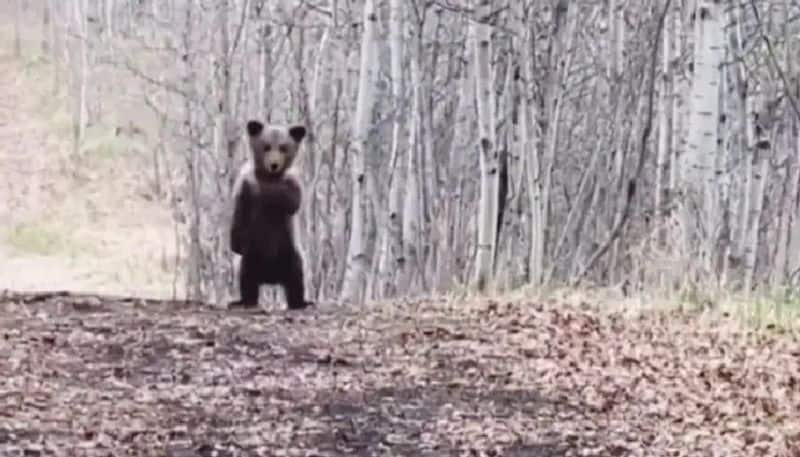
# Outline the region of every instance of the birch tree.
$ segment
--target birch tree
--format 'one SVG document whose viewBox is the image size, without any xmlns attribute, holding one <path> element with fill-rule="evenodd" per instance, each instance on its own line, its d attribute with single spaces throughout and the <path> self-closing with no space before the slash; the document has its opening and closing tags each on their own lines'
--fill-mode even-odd
<svg viewBox="0 0 800 457">
<path fill-rule="evenodd" d="M 673 28 L 668 26 L 663 29 L 662 54 L 662 60 L 658 107 L 659 118 L 658 123 L 658 143 L 655 185 L 655 200 L 654 204 L 656 220 L 656 242 L 658 247 L 663 248 L 665 241 L 666 217 L 668 213 L 667 206 L 669 202 L 670 190 L 670 184 L 668 180 L 670 173 L 671 144 L 670 139 L 672 134 L 670 121 L 671 103 L 671 81 L 672 43 L 671 36 Z"/>
<path fill-rule="evenodd" d="M 21 38 L 21 25 L 22 5 L 21 7 L 22 0 L 13 0 L 14 8 L 14 49 L 14 56 L 19 59 L 22 55 Z"/>
<path fill-rule="evenodd" d="M 114 40 L 115 24 L 114 18 L 115 14 L 115 8 L 116 4 L 115 0 L 104 0 L 103 2 L 105 17 L 105 38 L 109 43 L 113 43 Z"/>
<path fill-rule="evenodd" d="M 577 28 L 577 16 L 569 0 L 559 0 L 552 13 L 550 39 L 548 43 L 548 51 L 545 57 L 547 64 L 547 92 L 541 96 L 542 104 L 546 110 L 542 119 L 544 124 L 543 131 L 544 148 L 541 160 L 538 164 L 538 175 L 535 179 L 535 184 L 538 188 L 535 193 L 532 221 L 532 242 L 529 276 L 533 284 L 538 285 L 548 280 L 545 276 L 547 237 L 551 230 L 551 199 L 553 188 L 553 173 L 555 169 L 556 152 L 559 146 L 565 87 L 562 81 L 567 76 L 573 54 L 570 52 Z M 548 276 L 552 276 L 555 266 L 554 264 Z"/>
<path fill-rule="evenodd" d="M 397 292 L 397 287 L 392 285 L 395 279 L 392 274 L 401 264 L 401 204 L 403 176 L 400 172 L 402 163 L 401 139 L 404 131 L 405 113 L 405 87 L 403 77 L 403 31 L 405 27 L 405 10 L 403 0 L 391 0 L 390 4 L 389 33 L 391 60 L 391 81 L 393 98 L 394 118 L 391 142 L 391 149 L 387 174 L 389 178 L 389 192 L 388 213 L 384 221 L 384 227 L 382 231 L 378 256 L 378 279 L 379 283 L 377 299 Z"/>
<path fill-rule="evenodd" d="M 721 224 L 721 211 L 718 191 L 719 185 L 716 166 L 719 110 L 720 65 L 722 61 L 722 5 L 718 2 L 700 0 L 694 18 L 694 52 L 691 102 L 686 156 L 682 159 L 680 172 L 682 196 L 681 207 L 681 221 L 684 239 L 684 251 L 689 266 L 693 270 L 696 282 L 702 273 L 711 274 L 715 270 L 714 257 L 717 253 L 715 244 Z M 700 259 L 700 264 L 695 263 L 693 259 Z"/>
<path fill-rule="evenodd" d="M 57 93 L 61 88 L 62 81 L 61 76 L 63 69 L 63 64 L 61 58 L 61 52 L 63 40 L 60 31 L 63 21 L 59 21 L 63 5 L 55 0 L 46 0 L 50 18 L 50 25 L 49 29 L 50 37 L 50 48 L 51 52 L 50 57 L 53 64 L 53 78 L 52 93 Z"/>
<path fill-rule="evenodd" d="M 491 65 L 490 60 L 492 39 L 490 21 L 491 0 L 480 0 L 476 8 L 475 29 L 475 51 L 477 107 L 480 133 L 479 143 L 481 186 L 478 227 L 478 241 L 476 254 L 475 283 L 478 290 L 484 292 L 490 288 L 493 277 L 493 264 L 496 246 L 496 225 L 498 198 L 498 157 L 494 127 L 495 123 Z"/>
<path fill-rule="evenodd" d="M 88 115 L 88 102 L 87 98 L 89 67 L 88 44 L 89 37 L 88 33 L 87 20 L 86 0 L 75 0 L 69 13 L 70 34 L 72 35 L 72 43 L 70 55 L 71 71 L 71 87 L 73 95 L 73 124 L 72 128 L 73 138 L 73 153 L 77 154 L 84 138 Z"/>
<path fill-rule="evenodd" d="M 409 48 L 409 72 L 410 82 L 408 119 L 409 123 L 408 140 L 403 173 L 404 189 L 402 200 L 402 216 L 401 233 L 402 259 L 397 280 L 399 290 L 407 290 L 416 286 L 415 281 L 423 274 L 421 264 L 425 260 L 420 257 L 422 220 L 423 178 L 424 171 L 422 167 L 423 139 L 422 88 L 422 72 L 423 50 L 421 40 L 423 24 L 420 20 L 407 22 L 405 31 Z"/>
<path fill-rule="evenodd" d="M 469 218 L 477 216 L 471 212 L 470 184 L 473 170 L 471 157 L 464 152 L 471 150 L 474 143 L 474 103 L 476 83 L 475 78 L 474 27 L 467 26 L 464 32 L 463 46 L 460 51 L 463 56 L 457 81 L 458 93 L 458 100 L 454 113 L 453 139 L 450 146 L 450 173 L 447 188 L 451 191 L 445 194 L 445 222 L 449 227 L 449 236 L 444 238 L 448 245 L 449 259 L 446 278 L 439 278 L 440 283 L 460 284 L 464 279 L 464 272 L 469 271 L 466 253 L 470 241 Z M 445 276 L 445 266 L 441 272 Z"/>
<path fill-rule="evenodd" d="M 368 263 L 365 250 L 364 215 L 363 201 L 367 178 L 364 155 L 369 151 L 370 118 L 373 104 L 373 90 L 375 66 L 375 39 L 377 18 L 373 0 L 365 0 L 363 12 L 363 26 L 357 102 L 353 125 L 353 149 L 351 153 L 352 185 L 352 203 L 350 215 L 350 236 L 347 253 L 347 264 L 340 298 L 344 301 L 359 302 L 363 299 L 363 284 Z"/>
<path fill-rule="evenodd" d="M 46 58 L 50 53 L 52 44 L 50 43 L 51 37 L 50 27 L 51 19 L 50 2 L 46 0 L 42 4 L 42 28 L 41 49 L 42 53 Z"/>
</svg>

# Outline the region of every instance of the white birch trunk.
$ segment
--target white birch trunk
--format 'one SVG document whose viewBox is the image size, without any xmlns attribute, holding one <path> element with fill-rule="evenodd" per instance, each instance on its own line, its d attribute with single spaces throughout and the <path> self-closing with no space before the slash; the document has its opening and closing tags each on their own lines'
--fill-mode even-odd
<svg viewBox="0 0 800 457">
<path fill-rule="evenodd" d="M 410 30 L 411 47 L 413 54 L 410 60 L 411 88 L 411 104 L 409 112 L 410 125 L 409 139 L 406 160 L 403 205 L 402 228 L 402 238 L 403 266 L 399 281 L 400 290 L 408 290 L 412 287 L 414 279 L 419 272 L 421 209 L 420 203 L 422 174 L 420 155 L 420 136 L 422 120 L 420 116 L 420 92 L 421 78 L 419 66 L 420 52 L 416 29 L 412 26 Z"/>
<path fill-rule="evenodd" d="M 748 78 L 743 60 L 745 52 L 744 45 L 743 14 L 741 6 L 737 5 L 731 7 L 729 11 L 730 20 L 734 25 L 731 38 L 734 44 L 733 57 L 738 62 L 734 69 L 735 73 L 733 80 L 736 84 L 737 126 L 737 158 L 744 166 L 735 183 L 736 191 L 732 193 L 731 214 L 731 236 L 733 240 L 731 247 L 731 257 L 741 261 L 747 246 L 747 230 L 753 190 L 753 161 L 752 152 L 755 144 L 751 92 L 753 84 Z"/>
<path fill-rule="evenodd" d="M 732 196 L 733 182 L 734 176 L 730 171 L 735 162 L 730 141 L 731 135 L 730 124 L 727 120 L 731 118 L 730 112 L 730 72 L 727 67 L 720 66 L 719 101 L 718 128 L 718 144 L 716 174 L 719 180 L 719 196 L 720 210 L 718 215 L 719 227 L 714 234 L 718 251 L 712 259 L 719 272 L 719 285 L 725 285 L 729 278 L 729 261 L 732 251 L 731 209 L 735 200 Z M 726 46 L 724 50 L 725 61 L 732 61 L 730 49 Z"/>
<path fill-rule="evenodd" d="M 750 227 L 748 233 L 748 245 L 745 257 L 745 268 L 746 266 L 744 289 L 745 287 L 745 293 L 749 293 L 753 290 L 758 252 L 758 247 L 760 228 L 760 224 L 762 217 L 764 199 L 770 166 L 768 158 L 762 157 L 760 160 L 760 170 L 759 175 L 755 176 L 755 180 L 758 183 L 754 197 L 754 202 Z"/>
<path fill-rule="evenodd" d="M 665 238 L 667 205 L 670 189 L 668 180 L 670 171 L 670 138 L 672 134 L 670 129 L 671 93 L 671 78 L 670 64 L 672 56 L 671 27 L 665 26 L 663 31 L 662 54 L 662 71 L 661 84 L 658 102 L 658 133 L 655 194 L 655 202 L 656 244 L 660 248 L 665 244 Z"/>
<path fill-rule="evenodd" d="M 105 0 L 104 4 L 105 26 L 105 37 L 109 51 L 113 57 L 114 43 L 114 35 L 115 27 L 114 18 L 115 4 L 115 0 Z"/>
<path fill-rule="evenodd" d="M 789 193 L 789 189 L 793 187 L 790 180 L 794 173 L 793 169 L 788 164 L 792 163 L 792 157 L 787 154 L 786 160 L 787 166 L 780 174 L 783 185 L 782 197 L 778 206 L 777 240 L 775 250 L 771 274 L 771 284 L 773 291 L 779 291 L 781 286 L 785 284 L 787 271 L 788 259 L 788 245 L 792 215 L 792 194 Z M 791 133 L 787 133 L 785 137 L 786 145 L 782 150 L 789 151 L 792 149 L 791 140 L 792 142 Z"/>
<path fill-rule="evenodd" d="M 506 185 L 510 187 L 514 177 L 509 176 L 515 168 L 512 163 L 514 155 L 511 151 L 516 151 L 519 147 L 517 137 L 516 126 L 513 122 L 514 112 L 517 104 L 515 74 L 514 67 L 517 61 L 516 52 L 519 40 L 512 40 L 512 42 L 506 65 L 504 85 L 498 107 L 501 117 L 507 119 L 500 132 L 498 142 L 504 142 L 508 150 L 503 151 L 506 170 Z M 503 167 L 502 158 L 498 146 L 498 156 L 498 215 L 495 220 L 499 221 L 500 202 L 502 198 L 506 199 L 502 224 L 496 223 L 496 242 L 493 268 L 495 285 L 498 292 L 510 289 L 513 281 L 513 271 L 512 264 L 514 256 L 508 246 L 514 242 L 511 226 L 511 221 L 514 216 L 508 196 L 509 191 L 507 187 L 505 196 L 501 195 L 500 188 L 501 171 Z"/>
<path fill-rule="evenodd" d="M 758 241 L 758 221 L 763 203 L 759 201 L 758 195 L 760 191 L 759 178 L 759 161 L 764 152 L 758 150 L 759 140 L 755 123 L 758 116 L 758 107 L 763 105 L 763 88 L 758 87 L 752 88 L 753 83 L 745 79 L 744 67 L 742 68 L 741 83 L 748 88 L 748 93 L 742 95 L 746 98 L 741 101 L 742 116 L 745 120 L 745 142 L 742 152 L 742 156 L 745 166 L 745 171 L 742 208 L 739 221 L 740 227 L 739 252 L 744 264 L 744 287 L 746 294 L 752 291 L 756 265 Z M 744 18 L 740 15 L 740 22 Z M 740 33 L 745 32 L 741 28 Z M 740 39 L 745 38 L 741 34 Z"/>
<path fill-rule="evenodd" d="M 329 174 L 331 185 L 331 193 L 335 194 L 335 198 L 328 198 L 329 204 L 330 217 L 333 221 L 330 226 L 328 243 L 332 247 L 337 258 L 347 258 L 348 240 L 346 231 L 341 229 L 347 226 L 349 215 L 346 210 L 348 206 L 347 195 L 352 185 L 348 176 L 351 171 L 347 169 L 348 150 L 340 146 L 335 148 L 333 168 Z M 341 57 L 344 64 L 338 66 L 339 72 L 339 78 L 338 82 L 341 110 L 345 112 L 355 111 L 355 106 L 351 106 L 352 94 L 358 91 L 357 82 L 351 75 L 351 68 L 356 67 L 360 57 L 357 51 L 353 51 L 351 47 L 344 37 L 337 47 L 341 52 Z M 351 135 L 345 133 L 347 122 L 345 118 L 340 119 L 337 111 L 334 120 L 334 127 L 333 138 L 343 143 L 344 138 Z M 336 278 L 342 278 L 348 262 L 337 262 Z"/>
<path fill-rule="evenodd" d="M 683 144 L 685 139 L 684 128 L 685 111 L 683 108 L 688 90 L 685 77 L 676 72 L 673 84 L 671 107 L 671 121 L 672 125 L 671 134 L 669 188 L 674 192 L 678 184 L 679 166 L 679 162 Z M 673 12 L 672 31 L 674 55 L 682 55 L 684 48 L 684 44 L 682 12 L 678 2 Z M 674 208 L 674 198 L 670 205 Z"/>
<path fill-rule="evenodd" d="M 404 15 L 403 0 L 391 0 L 390 7 L 390 29 L 389 34 L 391 58 L 391 79 L 395 117 L 393 126 L 389 168 L 388 172 L 389 186 L 388 214 L 381 234 L 378 265 L 378 290 L 377 298 L 382 298 L 395 292 L 392 287 L 392 272 L 398 266 L 401 244 L 401 217 L 400 210 L 402 177 L 398 163 L 400 159 L 400 142 L 405 119 L 403 106 L 404 102 L 403 65 L 403 41 Z"/>
<path fill-rule="evenodd" d="M 550 204 L 556 153 L 559 145 L 559 137 L 564 97 L 564 86 L 562 82 L 568 73 L 572 62 L 573 55 L 571 51 L 576 33 L 578 13 L 570 2 L 562 0 L 564 11 L 557 13 L 565 15 L 559 20 L 566 23 L 566 27 L 560 23 L 560 28 L 552 38 L 554 51 L 551 57 L 550 70 L 546 100 L 548 128 L 546 134 L 546 147 L 542 159 L 535 168 L 539 169 L 537 183 L 540 188 L 538 202 L 538 206 L 532 209 L 537 213 L 532 216 L 533 230 L 537 231 L 535 238 L 536 242 L 536 257 L 531 261 L 536 263 L 530 274 L 533 279 L 533 283 L 537 285 L 547 282 L 555 269 L 555 263 L 550 269 L 549 273 L 546 278 L 544 270 L 548 230 L 550 230 L 551 212 Z"/>
<path fill-rule="evenodd" d="M 326 288 L 321 286 L 320 281 L 321 266 L 327 249 L 326 243 L 330 236 L 330 226 L 332 219 L 325 216 L 324 205 L 330 198 L 327 185 L 330 181 L 330 174 L 323 171 L 331 162 L 331 153 L 325 156 L 321 155 L 314 161 L 311 182 L 306 193 L 305 204 L 307 209 L 303 211 L 304 225 L 308 234 L 310 247 L 309 252 L 317 254 L 310 258 L 306 257 L 304 265 L 308 271 L 307 278 L 316 288 L 315 299 L 319 300 Z M 309 113 L 319 113 L 323 107 L 330 109 L 338 109 L 338 105 L 335 100 L 331 100 L 335 84 L 334 77 L 332 53 L 333 45 L 331 36 L 334 32 L 332 19 L 328 17 L 319 45 L 315 60 L 309 100 Z M 330 150 L 326 148 L 317 147 L 316 151 Z M 316 125 L 320 125 L 321 121 L 315 121 Z M 320 127 L 313 127 L 315 131 Z"/>
<path fill-rule="evenodd" d="M 52 93 L 56 95 L 61 88 L 61 70 L 62 66 L 61 61 L 62 57 L 61 53 L 62 49 L 62 43 L 60 39 L 61 35 L 59 32 L 59 24 L 63 24 L 62 18 L 60 11 L 58 0 L 46 0 L 50 14 L 50 25 L 49 29 L 51 40 L 51 56 L 53 64 L 53 80 Z"/>
<path fill-rule="evenodd" d="M 115 0 L 105 0 L 105 4 L 106 30 L 106 36 L 108 40 L 113 40 L 115 27 L 114 18 L 115 4 Z"/>
<path fill-rule="evenodd" d="M 21 45 L 21 4 L 22 0 L 12 0 L 14 4 L 14 56 L 17 58 L 21 58 L 22 54 Z"/>
<path fill-rule="evenodd" d="M 608 73 L 611 80 L 615 81 L 622 76 L 624 65 L 624 39 L 625 37 L 624 0 L 609 0 L 609 15 L 608 19 L 611 30 L 612 45 L 609 49 L 610 53 Z"/>
<path fill-rule="evenodd" d="M 452 171 L 449 177 L 449 194 L 450 198 L 446 198 L 446 221 L 449 226 L 450 233 L 448 246 L 451 252 L 450 269 L 442 273 L 449 277 L 451 281 L 457 281 L 461 279 L 461 273 L 466 270 L 465 255 L 467 240 L 469 236 L 466 224 L 464 207 L 469 204 L 465 196 L 466 189 L 467 173 L 473 170 L 466 165 L 472 162 L 465 154 L 473 143 L 473 139 L 474 105 L 475 83 L 473 79 L 474 67 L 474 56 L 472 50 L 472 44 L 474 39 L 472 27 L 467 27 L 466 42 L 464 48 L 464 59 L 459 80 L 458 105 L 454 114 L 454 135 L 450 150 L 449 164 Z"/>
<path fill-rule="evenodd" d="M 268 23 L 270 15 L 269 7 L 264 5 L 266 18 L 260 29 L 261 38 L 260 43 L 260 55 L 261 71 L 259 76 L 258 89 L 258 108 L 261 118 L 267 122 L 271 122 L 270 113 L 272 112 L 273 100 L 273 90 L 272 86 L 273 74 L 273 69 L 272 48 L 270 45 L 272 26 Z"/>
<path fill-rule="evenodd" d="M 784 178 L 783 197 L 780 204 L 777 243 L 772 274 L 772 289 L 776 291 L 786 284 L 788 265 L 790 232 L 793 216 L 793 197 L 797 194 L 792 194 L 791 190 L 797 185 L 794 169 L 798 164 L 794 162 L 795 167 L 790 166 L 793 162 L 792 152 L 793 148 L 794 125 L 797 120 L 796 118 L 788 122 L 789 126 L 784 135 L 786 145 L 782 150 L 787 151 L 785 155 L 787 164 L 786 168 L 782 173 Z M 793 68 L 794 48 L 788 21 L 784 21 L 782 30 L 784 47 L 783 66 L 787 74 L 793 74 Z M 788 18 L 791 12 L 788 3 L 784 3 L 781 12 L 783 18 Z M 796 180 L 791 181 L 792 177 Z"/>
<path fill-rule="evenodd" d="M 350 222 L 351 233 L 348 245 L 346 270 L 340 298 L 344 301 L 359 303 L 363 301 L 364 281 L 368 263 L 365 250 L 364 215 L 364 192 L 367 176 L 365 172 L 365 155 L 368 150 L 368 137 L 374 93 L 373 87 L 376 68 L 375 50 L 376 28 L 377 18 L 373 0 L 366 0 L 364 5 L 362 41 L 358 96 L 353 127 L 353 145 L 351 153 L 352 184 L 352 204 Z"/>
<path fill-rule="evenodd" d="M 793 186 L 791 195 L 793 199 L 792 217 L 792 221 L 788 243 L 788 250 L 790 254 L 787 261 L 790 284 L 797 286 L 800 273 L 800 201 L 796 200 L 800 195 L 800 120 L 795 120 L 794 144 L 795 162 L 795 169 L 793 177 Z"/>
<path fill-rule="evenodd" d="M 230 4 L 229 0 L 223 0 L 217 3 L 218 10 L 216 19 L 219 36 L 213 63 L 217 72 L 215 84 L 212 88 L 212 96 L 215 101 L 216 111 L 213 115 L 214 126 L 213 133 L 213 143 L 214 151 L 213 156 L 217 161 L 217 168 L 227 171 L 227 187 L 232 190 L 235 177 L 235 164 L 232 121 L 233 115 L 233 101 L 230 59 L 228 55 L 230 48 L 229 10 Z M 217 264 L 218 272 L 212 277 L 215 282 L 212 293 L 217 301 L 228 300 L 235 291 L 231 286 L 235 283 L 232 281 L 233 263 L 227 264 L 228 269 L 223 268 L 222 261 Z M 232 259 L 224 254 L 227 250 L 227 246 L 218 243 L 213 249 L 217 251 L 213 257 Z M 227 209 L 220 205 L 216 218 L 224 221 Z"/>
<path fill-rule="evenodd" d="M 786 240 L 784 244 L 781 244 L 781 248 L 786 250 L 783 266 L 785 270 L 783 283 L 789 286 L 797 287 L 797 276 L 800 272 L 800 199 L 800 161 L 800 119 L 795 117 L 791 124 L 791 130 L 787 132 L 789 146 L 787 149 L 793 152 L 794 157 L 794 169 L 786 171 L 791 175 L 790 193 L 784 210 L 787 214 Z M 787 23 L 784 34 L 786 46 L 785 53 L 785 65 L 787 74 L 794 74 L 796 70 L 793 59 L 797 51 L 796 42 L 792 42 L 790 36 L 791 30 Z M 784 4 L 785 17 L 789 18 L 789 5 Z"/>
<path fill-rule="evenodd" d="M 527 25 L 528 18 L 525 13 L 525 6 L 523 2 L 517 2 L 517 31 L 520 35 L 517 45 L 519 62 L 519 75 L 517 93 L 519 97 L 518 116 L 518 142 L 521 172 L 519 183 L 520 190 L 524 179 L 525 186 L 530 207 L 530 215 L 531 219 L 528 223 L 528 262 L 526 266 L 528 282 L 534 283 L 539 280 L 534 275 L 537 266 L 536 259 L 540 259 L 543 253 L 537 251 L 540 245 L 537 241 L 538 229 L 534 218 L 540 213 L 541 203 L 541 196 L 538 182 L 539 168 L 535 123 L 534 106 L 531 99 L 531 64 L 529 46 L 533 45 L 531 34 L 531 29 Z"/>
<path fill-rule="evenodd" d="M 616 202 L 608 206 L 614 212 L 610 215 L 611 227 L 620 218 L 625 199 L 627 182 L 624 178 L 625 166 L 627 162 L 627 144 L 630 140 L 630 135 L 623 134 L 622 121 L 626 110 L 622 103 L 616 103 L 616 110 L 614 131 L 619 133 L 615 134 L 613 150 L 614 154 L 614 169 L 613 178 L 616 191 L 609 193 L 609 197 Z M 625 2 L 621 0 L 615 0 L 614 5 L 610 5 L 611 9 L 613 29 L 612 44 L 613 59 L 612 78 L 611 90 L 619 90 L 622 86 L 625 76 L 625 61 L 624 57 L 626 26 L 625 15 Z M 618 238 L 613 241 L 609 261 L 610 268 L 608 274 L 610 281 L 616 283 L 621 280 L 618 276 L 621 272 L 616 268 L 620 254 L 620 245 L 622 241 Z M 609 102 L 615 98 L 614 94 L 610 94 Z M 634 117 L 634 122 L 639 119 L 638 115 Z M 632 131 L 638 131 L 635 127 Z"/>
<path fill-rule="evenodd" d="M 49 1 L 44 1 L 42 4 L 42 31 L 41 50 L 44 57 L 46 58 L 50 52 L 51 43 L 49 42 L 50 38 L 50 23 L 52 22 L 51 17 L 50 5 Z"/>
<path fill-rule="evenodd" d="M 498 160 L 495 137 L 494 101 L 491 80 L 491 26 L 486 22 L 491 9 L 491 0 L 481 0 L 476 10 L 478 14 L 475 25 L 475 46 L 477 98 L 480 138 L 480 162 L 481 184 L 478 231 L 478 242 L 476 256 L 475 283 L 479 291 L 486 292 L 491 288 L 493 277 L 493 262 L 495 249 L 498 200 Z"/>
<path fill-rule="evenodd" d="M 722 55 L 722 7 L 718 3 L 703 1 L 698 7 L 695 17 L 695 38 L 694 69 L 691 93 L 691 106 L 686 154 L 682 161 L 681 174 L 683 197 L 681 208 L 681 217 L 684 239 L 684 254 L 691 269 L 695 272 L 699 269 L 711 273 L 715 240 L 720 221 L 718 194 L 718 178 L 716 174 L 717 143 L 718 133 L 720 67 Z M 701 259 L 701 264 L 695 264 L 694 259 Z"/>
<path fill-rule="evenodd" d="M 73 4 L 72 19 L 74 36 L 73 40 L 76 55 L 71 56 L 72 71 L 73 101 L 73 153 L 78 154 L 84 137 L 88 114 L 87 88 L 88 80 L 88 57 L 86 13 L 86 7 L 85 0 L 75 0 Z"/>
</svg>

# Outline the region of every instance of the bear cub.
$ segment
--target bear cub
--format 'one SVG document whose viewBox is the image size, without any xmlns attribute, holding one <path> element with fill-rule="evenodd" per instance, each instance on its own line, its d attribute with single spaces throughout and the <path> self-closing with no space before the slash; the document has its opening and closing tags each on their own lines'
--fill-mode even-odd
<svg viewBox="0 0 800 457">
<path fill-rule="evenodd" d="M 301 201 L 301 185 L 292 166 L 302 141 L 306 135 L 306 128 L 301 125 L 287 126 L 265 125 L 261 121 L 250 120 L 246 127 L 252 158 L 242 166 L 233 189 L 233 215 L 230 228 L 230 249 L 241 257 L 238 279 L 241 299 L 229 303 L 228 308 L 257 308 L 260 286 L 265 284 L 282 286 L 289 309 L 301 309 L 314 304 L 305 300 L 303 273 L 303 260 L 295 244 L 294 216 L 299 209 Z"/>
</svg>

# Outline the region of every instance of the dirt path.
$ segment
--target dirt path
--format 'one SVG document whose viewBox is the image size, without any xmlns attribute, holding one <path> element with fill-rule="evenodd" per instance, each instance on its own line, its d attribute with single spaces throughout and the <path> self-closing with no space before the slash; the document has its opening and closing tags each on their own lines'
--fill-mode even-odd
<svg viewBox="0 0 800 457">
<path fill-rule="evenodd" d="M 800 456 L 800 345 L 785 338 L 748 339 L 722 331 L 702 331 L 692 316 L 655 316 L 634 321 L 572 309 L 549 309 L 530 303 L 461 303 L 423 302 L 357 310 L 323 308 L 301 313 L 239 314 L 166 302 L 141 302 L 93 296 L 54 297 L 0 296 L 0 354 L 0 412 L 0 455 L 337 456 L 712 456 Z"/>
</svg>

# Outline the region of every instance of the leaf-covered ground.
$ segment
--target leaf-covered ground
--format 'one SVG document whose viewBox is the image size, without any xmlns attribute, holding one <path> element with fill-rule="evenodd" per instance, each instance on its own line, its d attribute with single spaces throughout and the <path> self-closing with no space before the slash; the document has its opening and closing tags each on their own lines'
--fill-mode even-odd
<svg viewBox="0 0 800 457">
<path fill-rule="evenodd" d="M 272 455 L 533 456 L 595 455 L 600 456 L 800 456 L 800 346 L 793 336 L 758 337 L 700 324 L 691 316 L 657 314 L 635 319 L 550 304 L 491 302 L 446 303 L 439 301 L 399 303 L 359 311 L 330 306 L 302 312 L 230 312 L 205 307 L 90 296 L 4 293 L 0 298 L 0 455 L 268 456 Z"/>
</svg>

